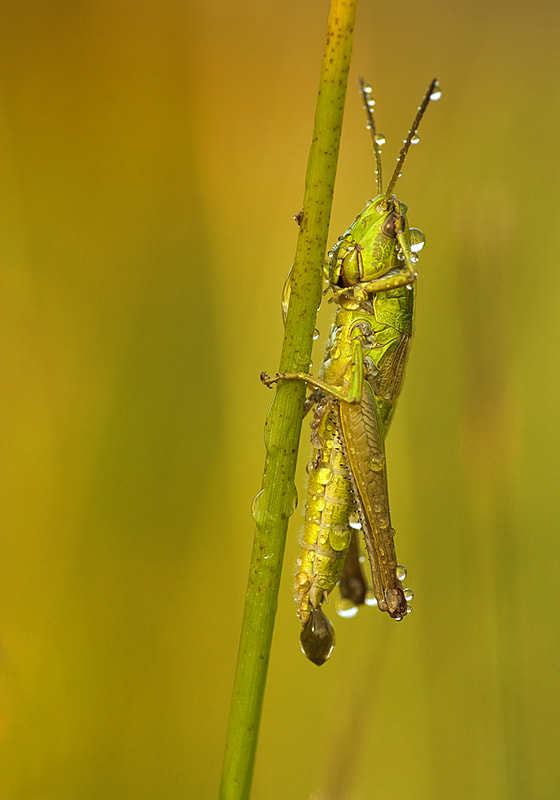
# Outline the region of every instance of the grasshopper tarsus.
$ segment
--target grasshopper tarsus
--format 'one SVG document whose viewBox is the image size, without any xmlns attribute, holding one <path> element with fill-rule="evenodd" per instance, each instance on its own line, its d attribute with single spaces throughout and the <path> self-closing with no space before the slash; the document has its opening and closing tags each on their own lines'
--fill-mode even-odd
<svg viewBox="0 0 560 800">
<path fill-rule="evenodd" d="M 263 384 L 268 388 L 272 388 L 272 386 L 279 378 L 278 372 L 275 378 L 271 378 L 265 370 L 260 373 L 260 379 Z"/>
</svg>

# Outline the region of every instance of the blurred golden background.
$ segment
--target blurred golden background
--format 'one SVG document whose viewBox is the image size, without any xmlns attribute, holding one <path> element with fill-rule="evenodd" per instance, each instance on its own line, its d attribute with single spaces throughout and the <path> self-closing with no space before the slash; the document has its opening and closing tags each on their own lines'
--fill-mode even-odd
<svg viewBox="0 0 560 800">
<path fill-rule="evenodd" d="M 259 371 L 277 368 L 282 332 L 279 298 L 298 235 L 292 217 L 300 208 L 328 10 L 327 0 L 166 2 L 60 1 L 0 5 L 0 796 L 9 800 L 169 800 L 217 796 L 253 528 L 249 507 L 262 479 L 264 419 L 272 396 L 258 382 Z M 300 505 L 291 523 L 254 783 L 254 799 L 357 800 L 398 795 L 415 800 L 559 797 L 559 524 L 560 378 L 558 364 L 560 274 L 555 232 L 560 217 L 558 3 L 378 3 L 362 0 L 358 16 L 330 239 L 340 235 L 374 191 L 372 154 L 356 86 L 359 74 L 373 84 L 378 125 L 385 135 L 384 170 L 388 174 L 429 79 L 438 75 L 444 95 L 428 112 L 397 189 L 411 220 L 428 238 L 419 267 L 417 330 L 407 380 L 388 441 L 389 477 L 398 552 L 415 593 L 414 614 L 401 625 L 365 609 L 353 621 L 335 620 L 339 644 L 330 662 L 318 670 L 299 651 L 292 582 L 304 501 L 308 430 L 305 422 L 299 477 Z M 320 364 L 331 308 L 321 311 L 315 368 Z"/>
</svg>

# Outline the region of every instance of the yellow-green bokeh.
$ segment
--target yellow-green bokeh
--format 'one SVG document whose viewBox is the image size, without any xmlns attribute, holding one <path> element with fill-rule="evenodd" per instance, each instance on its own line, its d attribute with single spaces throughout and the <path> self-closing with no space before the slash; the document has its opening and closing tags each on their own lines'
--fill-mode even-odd
<svg viewBox="0 0 560 800">
<path fill-rule="evenodd" d="M 296 246 L 293 216 L 300 208 L 327 14 L 327 1 L 83 2 L 0 3 L 0 796 L 13 800 L 170 800 L 217 796 L 252 534 L 251 501 L 259 487 L 264 453 L 262 429 L 271 395 L 258 383 L 260 369 L 276 370 L 281 342 L 280 294 Z M 391 497 L 398 549 L 415 593 L 414 614 L 398 627 L 374 611 L 336 622 L 338 645 L 330 663 L 318 670 L 299 654 L 291 585 L 304 497 L 304 469 L 299 470 L 300 505 L 291 526 L 254 782 L 255 799 L 406 797 L 412 800 L 557 798 L 560 792 L 559 729 L 559 495 L 560 407 L 557 220 L 560 214 L 558 38 L 560 14 L 557 4 L 360 2 L 330 240 L 343 231 L 373 192 L 373 159 L 356 87 L 359 74 L 373 84 L 387 174 L 428 81 L 437 74 L 444 97 L 430 109 L 397 189 L 413 224 L 427 233 L 418 286 L 417 330 L 408 375 L 388 443 Z M 321 310 L 317 370 L 331 308 Z"/>
</svg>

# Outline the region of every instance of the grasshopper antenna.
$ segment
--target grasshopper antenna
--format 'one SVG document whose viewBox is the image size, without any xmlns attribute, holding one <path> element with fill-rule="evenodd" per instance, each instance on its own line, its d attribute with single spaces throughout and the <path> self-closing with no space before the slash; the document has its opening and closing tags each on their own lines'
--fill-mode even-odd
<svg viewBox="0 0 560 800">
<path fill-rule="evenodd" d="M 392 176 L 385 193 L 387 197 L 390 197 L 397 181 L 400 176 L 402 167 L 411 144 L 419 142 L 417 133 L 420 123 L 430 101 L 437 101 L 441 96 L 441 92 L 438 81 L 434 78 L 429 87 L 418 110 L 407 137 L 400 152 L 395 169 Z"/>
<path fill-rule="evenodd" d="M 360 90 L 368 122 L 367 126 L 371 133 L 375 156 L 376 164 L 375 174 L 376 178 L 377 194 L 382 194 L 382 168 L 380 146 L 383 142 L 384 138 L 376 133 L 375 123 L 373 114 L 373 110 L 375 105 L 375 101 L 372 96 L 372 87 L 365 83 L 364 79 L 360 77 L 359 82 Z"/>
</svg>

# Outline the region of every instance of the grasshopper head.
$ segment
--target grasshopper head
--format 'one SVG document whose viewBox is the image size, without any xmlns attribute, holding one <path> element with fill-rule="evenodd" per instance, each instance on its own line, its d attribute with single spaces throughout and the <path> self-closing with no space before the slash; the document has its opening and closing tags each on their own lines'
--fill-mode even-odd
<svg viewBox="0 0 560 800">
<path fill-rule="evenodd" d="M 405 263 L 410 270 L 410 253 L 421 248 L 423 241 L 421 232 L 413 230 L 411 234 L 406 217 L 408 207 L 394 196 L 393 192 L 410 147 L 419 141 L 417 133 L 420 122 L 430 101 L 439 99 L 441 92 L 436 78 L 432 81 L 424 97 L 401 149 L 392 177 L 383 193 L 382 185 L 380 144 L 384 142 L 384 137 L 377 133 L 373 114 L 374 104 L 371 88 L 360 78 L 360 87 L 373 144 L 376 164 L 376 180 L 378 196 L 368 204 L 332 250 L 329 271 L 329 281 L 333 290 L 343 290 L 381 277 L 395 269 L 402 269 Z M 403 259 L 403 249 L 407 252 Z"/>
<path fill-rule="evenodd" d="M 391 270 L 402 267 L 402 262 L 399 258 L 399 247 L 396 234 L 402 233 L 408 248 L 410 244 L 410 232 L 406 216 L 407 208 L 405 204 L 394 197 L 388 197 L 382 194 L 370 202 L 334 247 L 331 254 L 329 277 L 332 288 L 345 288 L 383 276 Z"/>
</svg>

